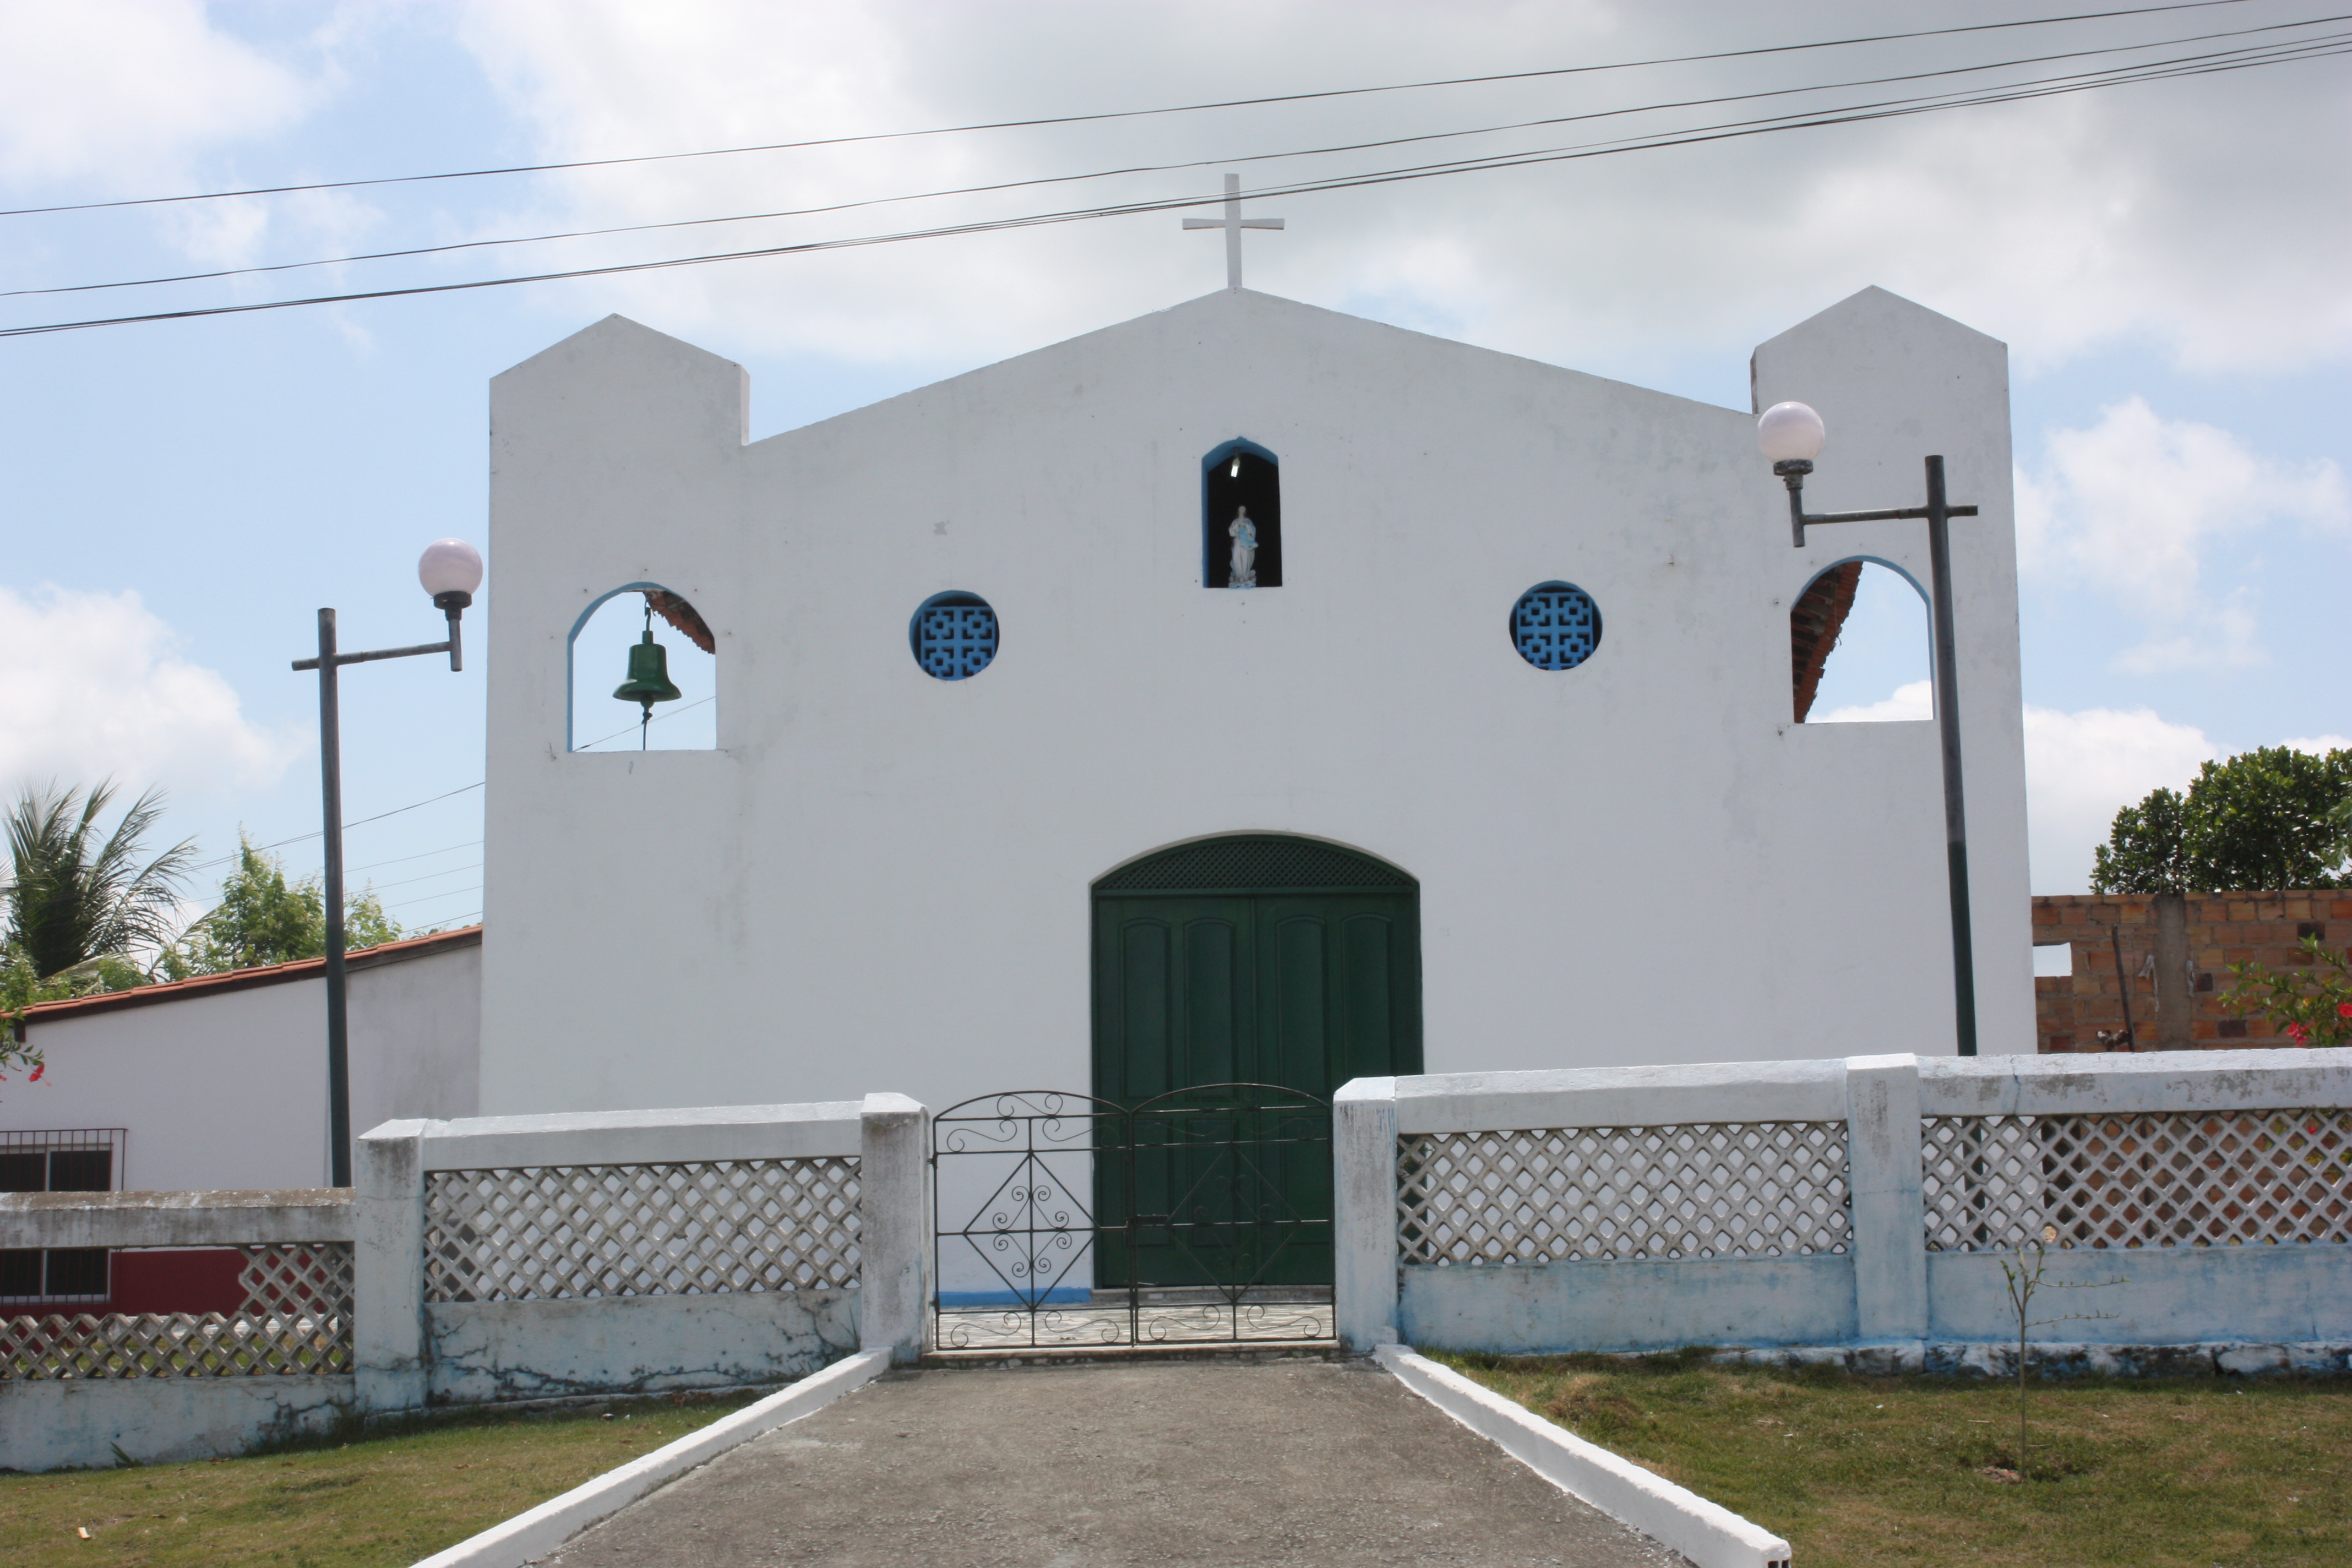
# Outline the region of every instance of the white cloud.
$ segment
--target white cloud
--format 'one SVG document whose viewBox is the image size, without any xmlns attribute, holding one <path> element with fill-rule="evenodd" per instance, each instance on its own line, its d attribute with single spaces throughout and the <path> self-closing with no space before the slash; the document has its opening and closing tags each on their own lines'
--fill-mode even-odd
<svg viewBox="0 0 2352 1568">
<path fill-rule="evenodd" d="M 2352 207 L 2311 197 L 2340 182 L 2352 107 L 2322 64 L 1286 200 L 1288 232 L 1251 237 L 1251 280 L 1293 297 L 1436 322 L 1473 340 L 1629 374 L 1640 363 L 1770 331 L 1868 283 L 1880 282 L 2054 360 L 2130 337 L 2154 338 L 2199 366 L 2309 364 L 2352 345 Z M 635 0 L 480 0 L 465 11 L 460 35 L 551 158 L 681 150 L 1675 54 L 1877 30 L 1882 8 L 1838 2 L 1799 6 L 1350 3 L 1318 0 L 1181 6 L 641 5 Z M 973 183 L 1301 148 L 2021 57 L 2092 39 L 2054 29 L 1430 92 L 575 173 L 539 183 L 537 205 L 493 224 L 641 221 L 791 207 Z M 566 315 L 618 305 L 684 331 L 722 321 L 734 341 L 877 361 L 977 357 L 1027 348 L 1215 287 L 1219 247 L 1156 216 L 643 277 L 541 295 Z M 577 247 L 583 260 L 827 237 L 1216 188 L 1210 167 Z M 1247 184 L 1545 146 L 1920 89 L 1856 89 L 1246 166 Z M 1946 0 L 1905 8 L 1906 26 L 1981 21 L 1983 6 Z M 2162 37 L 2203 27 L 2157 18 L 2102 26 L 2096 42 Z"/>
<path fill-rule="evenodd" d="M 2095 847 L 2105 842 L 2116 812 L 2158 787 L 2186 789 L 2202 762 L 2219 756 L 2218 748 L 2195 726 L 2168 722 L 2147 709 L 2126 711 L 2095 709 L 2072 713 L 2028 705 L 2024 717 L 2032 888 L 2040 894 L 2087 891 Z"/>
<path fill-rule="evenodd" d="M 240 197 L 163 209 L 159 223 L 169 242 L 192 260 L 208 267 L 226 268 L 251 266 L 266 260 L 266 248 L 274 238 L 281 254 L 349 253 L 384 219 L 381 209 L 342 192 L 304 192 L 269 198 Z M 245 297 L 260 298 L 266 288 L 257 279 L 243 279 L 231 284 Z M 336 267 L 321 276 L 341 279 L 347 269 Z"/>
<path fill-rule="evenodd" d="M 2153 711 L 2097 709 L 2071 712 L 2028 705 L 2024 713 L 2031 887 L 2039 894 L 2087 891 L 2095 847 L 2105 842 L 2116 812 L 2161 786 L 2185 791 L 2202 763 L 2221 753 L 2200 728 L 2164 721 Z M 1925 680 L 1902 685 L 1885 701 L 1843 707 L 1813 719 L 1812 722 L 1863 722 L 1931 719 L 1932 686 Z M 2348 742 L 2339 736 L 2283 742 L 2300 750 L 2314 751 Z"/>
<path fill-rule="evenodd" d="M 220 674 L 184 660 L 173 628 L 145 608 L 137 593 L 82 593 L 47 587 L 27 596 L 0 586 L 0 646 L 11 649 L 12 697 L 0 712 L 0 789 L 48 783 L 88 784 L 110 774 L 132 793 L 159 783 L 179 797 L 274 782 L 307 746 L 307 738 L 293 730 L 265 731 L 245 719 L 237 694 Z"/>
<path fill-rule="evenodd" d="M 1864 722 L 1929 720 L 1934 717 L 1932 685 L 1927 679 L 1899 686 L 1889 699 L 1876 703 L 1846 706 L 1810 718 L 1811 723 Z"/>
<path fill-rule="evenodd" d="M 2336 734 L 2326 734 L 2317 737 L 2292 738 L 2280 742 L 2284 746 L 2294 751 L 2315 755 L 2323 755 L 2336 750 L 2352 750 L 2352 737 Z"/>
<path fill-rule="evenodd" d="M 2227 538 L 2284 522 L 2339 534 L 2352 527 L 2352 500 L 2342 468 L 2328 459 L 2294 463 L 2260 454 L 2231 432 L 2206 424 L 2162 418 L 2139 397 L 2105 408 L 2095 426 L 2050 432 L 2039 470 L 2016 473 L 2021 567 L 2027 575 L 2090 588 L 2139 620 L 2147 636 L 2116 658 L 2116 668 L 2141 675 L 2186 668 L 2242 668 L 2264 663 L 2254 589 L 2242 583 L 2217 592 L 2205 579 L 2210 547 Z"/>
<path fill-rule="evenodd" d="M 300 118 L 314 100 L 315 89 L 294 72 L 211 24 L 198 0 L 0 0 L 0 178 L 26 184 L 74 181 L 91 191 L 161 195 L 184 179 L 193 155 L 212 146 L 284 130 Z"/>
</svg>

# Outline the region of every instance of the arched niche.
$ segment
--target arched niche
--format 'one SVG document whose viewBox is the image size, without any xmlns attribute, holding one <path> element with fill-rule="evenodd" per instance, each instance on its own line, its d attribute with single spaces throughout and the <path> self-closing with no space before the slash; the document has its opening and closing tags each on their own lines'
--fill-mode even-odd
<svg viewBox="0 0 2352 1568">
<path fill-rule="evenodd" d="M 1283 583 L 1279 460 L 1272 451 L 1245 438 L 1237 437 L 1213 447 L 1202 459 L 1202 585 L 1217 589 L 1231 589 L 1234 544 L 1233 524 L 1244 508 L 1256 531 L 1254 587 L 1275 587 Z"/>
<path fill-rule="evenodd" d="M 645 750 L 711 750 L 716 748 L 716 660 L 714 635 L 690 602 L 658 583 L 635 582 L 612 588 L 593 600 L 575 620 L 567 637 L 567 749 L 576 752 L 632 752 Z M 649 626 L 664 652 L 667 677 L 679 692 L 677 700 L 655 703 L 650 722 L 640 728 L 641 705 L 612 696 L 630 672 L 630 649 L 646 632 Z"/>
<path fill-rule="evenodd" d="M 1790 616 L 1793 718 L 1801 723 L 1914 721 L 1932 718 L 1932 647 L 1927 594 L 1907 570 L 1878 558 L 1856 555 L 1822 569 L 1792 603 Z"/>
</svg>

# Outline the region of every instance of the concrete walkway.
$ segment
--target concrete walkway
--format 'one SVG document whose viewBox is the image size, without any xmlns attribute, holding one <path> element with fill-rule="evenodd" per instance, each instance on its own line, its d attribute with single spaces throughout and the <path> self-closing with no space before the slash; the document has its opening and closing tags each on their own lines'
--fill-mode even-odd
<svg viewBox="0 0 2352 1568">
<path fill-rule="evenodd" d="M 1095 1568 L 1098 1565 L 1428 1564 L 1457 1568 L 1664 1568 L 1685 1560 L 1570 1498 L 1448 1418 L 1374 1366 L 1303 1361 L 1265 1363 L 1110 1363 L 1025 1370 L 940 1370 L 890 1374 L 812 1415 L 747 1444 L 618 1514 L 543 1561 L 567 1568 Z"/>
</svg>

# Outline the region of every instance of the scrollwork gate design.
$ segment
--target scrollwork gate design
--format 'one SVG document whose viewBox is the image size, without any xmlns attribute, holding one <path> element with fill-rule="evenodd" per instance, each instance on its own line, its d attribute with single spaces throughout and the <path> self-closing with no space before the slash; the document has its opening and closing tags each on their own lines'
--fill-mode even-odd
<svg viewBox="0 0 2352 1568">
<path fill-rule="evenodd" d="M 1327 1341 L 1332 1337 L 1330 1109 L 1325 1100 L 1275 1086 L 1238 1083 L 1192 1087 L 1128 1106 L 1075 1092 L 1009 1091 L 965 1100 L 933 1118 L 934 1346 L 942 1351 Z"/>
</svg>

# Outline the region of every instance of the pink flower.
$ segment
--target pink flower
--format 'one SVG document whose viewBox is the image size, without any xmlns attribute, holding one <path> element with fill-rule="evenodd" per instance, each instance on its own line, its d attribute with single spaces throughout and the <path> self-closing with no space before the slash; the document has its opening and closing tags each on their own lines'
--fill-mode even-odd
<svg viewBox="0 0 2352 1568">
<path fill-rule="evenodd" d="M 2340 1017 L 2352 1019 L 2352 1002 L 2338 1004 L 2337 1013 Z"/>
<path fill-rule="evenodd" d="M 2308 1044 L 2308 1030 L 2305 1026 L 2298 1023 L 2290 1023 L 2287 1026 L 2287 1034 L 2299 1046 Z"/>
<path fill-rule="evenodd" d="M 39 1081 L 45 1073 L 47 1064 L 43 1063 L 36 1065 L 28 1078 L 28 1081 Z"/>
</svg>

